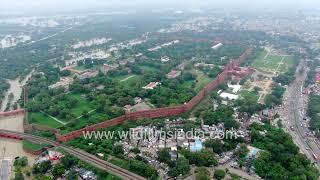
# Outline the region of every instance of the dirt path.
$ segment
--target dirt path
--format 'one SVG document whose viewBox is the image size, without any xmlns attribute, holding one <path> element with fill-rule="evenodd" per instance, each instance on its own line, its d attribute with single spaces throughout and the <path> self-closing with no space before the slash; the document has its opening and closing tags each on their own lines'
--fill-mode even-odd
<svg viewBox="0 0 320 180">
<path fill-rule="evenodd" d="M 282 64 L 283 66 L 283 62 L 285 57 L 282 57 L 281 61 L 279 62 L 277 67 L 276 72 L 279 72 L 279 69 Z"/>
<path fill-rule="evenodd" d="M 92 109 L 94 110 L 91 110 L 87 113 L 88 115 L 96 111 L 96 109 Z M 83 115 L 80 116 L 75 119 L 79 119 L 83 117 Z"/>
<path fill-rule="evenodd" d="M 268 51 L 264 58 L 264 60 L 269 56 L 270 52 Z"/>
<path fill-rule="evenodd" d="M 67 123 L 60 120 L 42 111 L 40 111 L 41 113 L 49 117 L 55 121 L 63 125 L 66 125 Z"/>
<path fill-rule="evenodd" d="M 126 78 L 121 80 L 120 82 L 122 82 L 126 81 L 131 78 L 132 78 L 136 75 L 132 75 Z"/>
</svg>

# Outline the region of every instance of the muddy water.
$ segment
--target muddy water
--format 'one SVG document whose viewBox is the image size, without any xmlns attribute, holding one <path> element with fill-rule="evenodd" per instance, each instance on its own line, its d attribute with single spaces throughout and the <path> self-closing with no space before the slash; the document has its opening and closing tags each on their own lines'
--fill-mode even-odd
<svg viewBox="0 0 320 180">
<path fill-rule="evenodd" d="M 12 159 L 10 160 L 14 161 L 14 158 L 19 156 L 20 157 L 26 156 L 28 158 L 28 162 L 31 167 L 34 164 L 36 156 L 29 154 L 23 151 L 23 148 L 22 141 L 14 140 L 10 139 L 6 139 L 0 138 L 0 159 L 5 158 Z"/>
<path fill-rule="evenodd" d="M 30 167 L 34 164 L 35 160 L 36 157 L 32 155 L 25 152 L 24 152 L 23 148 L 22 141 L 15 140 L 11 139 L 0 138 L 0 159 L 9 159 L 11 160 L 11 164 L 13 164 L 15 157 L 21 157 L 25 156 L 28 158 L 28 162 Z M 23 132 L 23 123 L 24 115 L 14 115 L 16 116 L 0 117 L 0 129 L 10 130 L 14 131 Z M 13 179 L 14 171 L 13 173 L 14 168 L 12 168 L 12 172 L 11 173 Z"/>
<path fill-rule="evenodd" d="M 9 85 L 10 83 L 10 88 L 8 90 L 5 94 L 5 98 L 3 99 L 2 104 L 0 111 L 4 111 L 6 108 L 8 101 L 8 95 L 11 93 L 13 93 L 14 97 L 11 103 L 11 105 L 12 105 L 19 100 L 22 92 L 22 88 L 26 83 L 29 79 L 34 71 L 31 71 L 20 83 L 20 77 L 17 78 L 13 80 L 8 80 Z"/>
</svg>

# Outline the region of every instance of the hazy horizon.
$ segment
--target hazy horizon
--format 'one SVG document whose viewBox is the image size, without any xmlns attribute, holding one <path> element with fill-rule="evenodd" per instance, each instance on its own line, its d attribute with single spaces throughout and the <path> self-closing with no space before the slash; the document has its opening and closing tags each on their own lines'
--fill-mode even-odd
<svg viewBox="0 0 320 180">
<path fill-rule="evenodd" d="M 238 9 L 249 10 L 251 11 L 257 9 L 280 9 L 284 10 L 289 9 L 318 8 L 320 9 L 320 3 L 316 0 L 296 0 L 292 1 L 288 0 L 270 0 L 272 1 L 262 0 L 258 1 L 254 0 L 226 0 L 222 2 L 221 1 L 199 0 L 200 1 L 192 0 L 178 0 L 174 1 L 166 0 L 158 1 L 136 0 L 125 0 L 121 1 L 111 0 L 106 1 L 96 0 L 43 0 L 39 1 L 29 0 L 1 0 L 0 10 L 1 14 L 19 14 L 42 13 L 70 12 L 69 13 L 80 11 L 109 10 L 133 10 L 154 9 L 163 8 L 186 9 L 213 8 L 222 8 L 227 10 Z"/>
</svg>

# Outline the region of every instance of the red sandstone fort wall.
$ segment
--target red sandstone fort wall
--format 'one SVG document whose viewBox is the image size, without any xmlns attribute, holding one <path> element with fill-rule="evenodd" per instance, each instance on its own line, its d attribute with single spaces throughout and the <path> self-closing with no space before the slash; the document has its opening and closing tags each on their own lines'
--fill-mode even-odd
<svg viewBox="0 0 320 180">
<path fill-rule="evenodd" d="M 9 116 L 18 115 L 22 114 L 22 116 L 25 112 L 25 110 L 23 109 L 19 109 L 15 110 L 6 112 L 0 112 L 0 117 L 5 117 Z"/>
<path fill-rule="evenodd" d="M 230 64 L 226 65 L 222 73 L 219 74 L 215 80 L 210 83 L 194 97 L 190 101 L 185 104 L 177 106 L 171 107 L 159 108 L 150 110 L 133 112 L 125 114 L 125 115 L 109 120 L 104 121 L 100 123 L 89 126 L 69 133 L 65 135 L 63 135 L 56 133 L 56 139 L 62 142 L 66 142 L 74 139 L 83 135 L 83 132 L 88 131 L 94 131 L 98 129 L 101 129 L 110 127 L 121 124 L 127 121 L 140 119 L 143 118 L 157 118 L 173 116 L 180 115 L 190 110 L 196 106 L 199 102 L 203 100 L 206 95 L 211 91 L 216 88 L 225 81 L 228 77 L 228 72 L 237 66 L 251 54 L 253 49 L 249 48 L 237 59 L 233 60 Z"/>
</svg>

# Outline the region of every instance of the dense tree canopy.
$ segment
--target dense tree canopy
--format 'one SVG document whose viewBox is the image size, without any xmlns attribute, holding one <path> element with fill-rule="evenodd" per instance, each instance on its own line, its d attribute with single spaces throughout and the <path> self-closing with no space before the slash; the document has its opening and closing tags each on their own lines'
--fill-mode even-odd
<svg viewBox="0 0 320 180">
<path fill-rule="evenodd" d="M 311 95 L 308 107 L 308 114 L 311 119 L 310 122 L 310 128 L 315 131 L 317 136 L 320 137 L 320 115 L 319 117 L 320 109 L 320 96 L 318 95 Z"/>
<path fill-rule="evenodd" d="M 313 166 L 308 158 L 304 155 L 299 152 L 299 148 L 293 143 L 292 138 L 289 134 L 285 133 L 282 129 L 277 128 L 270 125 L 261 126 L 256 124 L 253 124 L 250 129 L 251 139 L 253 146 L 260 148 L 263 150 L 258 158 L 253 162 L 257 174 L 263 178 L 278 180 L 279 179 L 318 179 L 319 175 L 319 171 Z M 266 134 L 260 133 L 266 130 Z"/>
</svg>

